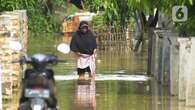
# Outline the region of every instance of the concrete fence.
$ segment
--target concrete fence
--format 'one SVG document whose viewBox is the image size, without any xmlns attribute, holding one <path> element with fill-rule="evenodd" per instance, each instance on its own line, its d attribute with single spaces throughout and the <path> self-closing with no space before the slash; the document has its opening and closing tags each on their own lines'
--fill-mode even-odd
<svg viewBox="0 0 195 110">
<path fill-rule="evenodd" d="M 1 72 L 0 77 L 2 77 L 2 88 L 3 98 L 7 99 L 11 99 L 14 91 L 15 89 L 17 92 L 20 82 L 21 70 L 22 70 L 19 64 L 14 64 L 10 62 L 12 61 L 19 58 L 22 54 L 26 52 L 27 46 L 27 36 L 28 32 L 27 21 L 27 15 L 25 10 L 14 10 L 16 11 L 6 12 L 2 12 L 0 15 L 0 60 Z M 9 46 L 10 41 L 14 41 L 12 40 L 16 41 L 14 40 L 20 41 L 23 46 L 23 50 L 19 51 L 15 51 L 10 49 Z"/>
<path fill-rule="evenodd" d="M 182 38 L 178 37 L 178 35 L 173 33 L 166 30 L 156 30 L 154 33 L 152 40 L 153 40 L 151 66 L 151 73 L 158 82 L 163 85 L 168 85 L 170 88 L 170 94 L 178 96 L 178 99 L 185 102 L 187 106 L 195 106 L 195 81 L 192 80 L 195 80 L 195 67 L 192 65 L 195 65 L 195 38 L 191 37 L 192 38 Z"/>
</svg>

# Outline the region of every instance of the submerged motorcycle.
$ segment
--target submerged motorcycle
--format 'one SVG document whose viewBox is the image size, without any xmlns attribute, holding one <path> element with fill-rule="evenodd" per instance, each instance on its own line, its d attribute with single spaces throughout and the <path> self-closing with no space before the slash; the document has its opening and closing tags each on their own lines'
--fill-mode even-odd
<svg viewBox="0 0 195 110">
<path fill-rule="evenodd" d="M 18 110 L 57 110 L 57 100 L 55 94 L 56 91 L 55 86 L 54 71 L 48 67 L 56 64 L 59 62 L 67 62 L 63 60 L 59 60 L 57 56 L 53 55 L 37 54 L 35 54 L 31 56 L 25 56 L 21 58 L 21 59 L 17 61 L 13 61 L 13 63 L 18 63 L 18 61 L 21 65 L 24 64 L 30 64 L 31 66 L 31 68 L 27 68 L 24 72 L 22 82 L 22 88 L 19 106 Z M 69 46 L 66 44 L 60 44 L 57 49 L 58 50 L 63 53 L 67 53 L 71 50 L 69 50 Z"/>
</svg>

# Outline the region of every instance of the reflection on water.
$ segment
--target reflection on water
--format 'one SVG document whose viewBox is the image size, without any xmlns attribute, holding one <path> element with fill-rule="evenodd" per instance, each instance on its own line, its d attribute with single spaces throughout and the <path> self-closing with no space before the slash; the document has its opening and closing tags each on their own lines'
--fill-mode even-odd
<svg viewBox="0 0 195 110">
<path fill-rule="evenodd" d="M 93 80 L 90 80 L 86 81 L 78 81 L 76 86 L 75 86 L 76 88 L 74 96 L 73 106 L 71 107 L 74 107 L 70 110 L 96 110 L 96 96 L 95 81 Z"/>
<path fill-rule="evenodd" d="M 158 84 L 155 80 L 151 80 L 146 82 L 140 81 L 135 82 L 129 81 L 95 81 L 97 82 L 91 81 L 86 81 L 80 82 L 76 80 L 68 80 L 66 81 L 61 81 L 57 82 L 58 99 L 58 103 L 60 108 L 59 110 L 195 110 L 195 108 L 193 107 L 184 107 L 185 103 L 177 101 L 177 97 L 173 96 L 169 96 L 168 88 L 166 88 L 163 86 L 158 85 Z M 8 106 L 11 105 L 15 105 L 15 102 L 13 102 L 8 105 L 6 105 L 7 107 L 3 110 L 16 110 L 16 106 Z"/>
<path fill-rule="evenodd" d="M 132 51 L 130 43 L 130 41 L 126 41 L 120 42 L 114 41 L 116 42 L 109 42 L 108 44 L 97 51 L 97 73 L 111 74 L 116 71 L 118 71 L 118 73 L 129 74 L 141 73 L 146 72 L 147 62 L 147 52 L 145 47 L 142 52 L 143 53 L 137 54 L 136 54 Z"/>
<path fill-rule="evenodd" d="M 97 95 L 97 110 L 136 110 L 150 110 L 150 108 L 148 98 L 149 98 L 147 94 L 148 94 L 148 92 L 145 85 L 147 84 L 143 82 L 139 82 L 121 81 L 106 81 L 104 82 L 98 82 L 96 83 L 97 89 L 96 93 Z"/>
<path fill-rule="evenodd" d="M 156 82 L 158 81 L 153 80 L 149 81 L 150 93 L 149 97 L 152 99 L 148 100 L 151 104 L 150 103 L 151 109 L 152 110 L 195 110 L 195 107 L 189 107 L 185 106 L 185 101 L 179 101 L 177 96 L 171 96 L 170 93 L 170 87 L 164 86 L 161 85 Z"/>
<path fill-rule="evenodd" d="M 156 81 L 152 79 L 148 81 L 117 80 L 103 80 L 105 81 L 97 80 L 94 82 L 94 86 L 90 83 L 84 84 L 79 84 L 73 77 L 73 80 L 62 80 L 58 82 L 58 87 L 59 97 L 58 97 L 60 104 L 60 109 L 63 110 L 123 110 L 193 110 L 195 108 L 185 107 L 183 102 L 179 102 L 176 96 L 169 96 L 169 87 L 165 87 L 161 85 L 159 85 Z M 143 50 L 143 54 L 134 54 L 128 46 L 124 41 L 123 43 L 118 43 L 117 45 L 113 44 L 102 49 L 103 50 L 98 50 L 97 59 L 97 79 L 102 77 L 98 77 L 99 74 L 102 74 L 102 76 L 107 76 L 111 78 L 115 75 L 121 76 L 126 75 L 135 75 L 142 74 L 146 71 L 147 59 L 146 55 L 147 51 Z M 73 75 L 71 71 L 69 75 Z M 60 96 L 64 96 L 64 98 L 60 97 Z M 63 91 L 60 90 L 63 89 Z"/>
</svg>

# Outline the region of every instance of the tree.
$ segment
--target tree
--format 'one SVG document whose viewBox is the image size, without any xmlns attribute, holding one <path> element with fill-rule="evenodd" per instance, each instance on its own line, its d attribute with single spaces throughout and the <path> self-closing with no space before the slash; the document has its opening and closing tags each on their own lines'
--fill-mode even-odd
<svg viewBox="0 0 195 110">
<path fill-rule="evenodd" d="M 57 24 L 53 21 L 54 6 L 55 7 L 64 5 L 65 1 L 63 0 L 0 0 L 0 12 L 4 11 L 8 11 L 24 9 L 27 10 L 28 20 L 28 24 L 29 30 L 35 32 L 39 33 L 48 32 L 59 31 L 59 25 L 55 25 Z"/>
<path fill-rule="evenodd" d="M 82 9 L 83 9 L 82 1 L 83 2 L 82 0 L 68 0 L 68 2 L 74 4 L 77 8 Z"/>
<path fill-rule="evenodd" d="M 183 5 L 192 6 L 193 4 L 193 0 L 86 0 L 85 2 L 84 0 L 84 5 L 88 10 L 92 11 L 96 11 L 103 10 L 104 12 L 104 19 L 107 23 L 108 24 L 119 24 L 123 26 L 126 26 L 129 22 L 129 20 L 131 17 L 136 18 L 136 14 L 134 13 L 140 13 L 138 14 L 144 13 L 144 15 L 153 15 L 153 12 L 155 8 L 159 8 L 157 9 L 162 12 L 168 14 L 166 15 L 171 16 L 171 10 L 174 5 Z"/>
</svg>

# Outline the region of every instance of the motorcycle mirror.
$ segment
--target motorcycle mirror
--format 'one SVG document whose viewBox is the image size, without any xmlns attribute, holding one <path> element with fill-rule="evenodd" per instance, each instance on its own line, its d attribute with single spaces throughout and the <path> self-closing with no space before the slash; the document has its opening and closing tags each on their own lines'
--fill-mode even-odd
<svg viewBox="0 0 195 110">
<path fill-rule="evenodd" d="M 13 50 L 20 51 L 18 50 L 22 50 L 22 46 L 20 42 L 18 41 L 9 41 L 9 48 Z"/>
<path fill-rule="evenodd" d="M 70 52 L 70 48 L 68 44 L 64 43 L 60 43 L 57 47 L 57 50 L 62 53 L 66 54 Z"/>
</svg>

